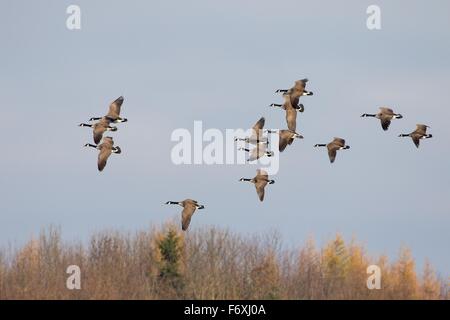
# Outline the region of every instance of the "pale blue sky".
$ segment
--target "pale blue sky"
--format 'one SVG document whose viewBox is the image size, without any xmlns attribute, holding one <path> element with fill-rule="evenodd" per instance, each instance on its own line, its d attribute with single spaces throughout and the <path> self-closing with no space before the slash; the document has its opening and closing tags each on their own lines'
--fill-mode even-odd
<svg viewBox="0 0 450 320">
<path fill-rule="evenodd" d="M 348 239 L 354 236 L 367 245 L 369 253 L 395 255 L 401 245 L 409 245 L 420 266 L 427 256 L 444 276 L 450 269 L 450 169 L 450 136 L 448 96 L 450 63 L 450 4 L 446 1 L 345 1 L 345 5 L 329 1 L 5 1 L 1 2 L 0 41 L 1 134 L 2 140 L 0 167 L 0 244 L 20 243 L 50 224 L 59 225 L 67 239 L 86 239 L 92 232 L 105 229 L 138 230 L 179 215 L 179 208 L 162 206 L 163 202 L 191 197 L 204 203 L 207 208 L 193 217 L 191 228 L 216 224 L 244 234 L 277 229 L 287 244 L 300 244 L 311 234 L 321 244 L 339 231 Z M 268 186 L 264 203 L 260 203 L 252 186 L 237 182 L 240 177 L 253 177 L 256 166 L 175 166 L 170 162 L 171 132 L 178 127 L 192 129 L 194 120 L 202 120 L 205 128 L 244 128 L 265 115 L 268 128 L 284 127 L 284 113 L 266 106 L 282 100 L 273 90 L 292 85 L 293 80 L 309 77 L 309 87 L 316 95 L 302 99 L 307 111 L 299 116 L 298 130 L 306 137 L 282 153 L 280 173 L 274 177 L 276 184 Z M 105 111 L 109 103 L 124 94 L 123 114 L 130 120 L 112 135 L 124 154 L 112 157 L 103 173 L 96 172 L 96 151 L 83 149 L 81 145 L 91 141 L 91 131 L 76 125 Z M 389 105 L 405 116 L 383 133 L 377 120 L 360 118 L 361 113 L 373 113 L 382 105 Z M 325 150 L 311 148 L 316 143 L 328 142 L 334 135 L 346 138 L 351 150 L 339 153 L 335 165 L 329 165 Z M 412 131 L 417 123 L 429 124 L 434 138 L 423 142 L 418 151 L 410 140 L 397 138 L 397 134 Z M 66 6 L 77 3 L 82 9 L 82 31 L 66 30 Z M 366 7 L 375 3 L 382 9 L 382 31 L 369 31 L 366 27 Z"/>
</svg>

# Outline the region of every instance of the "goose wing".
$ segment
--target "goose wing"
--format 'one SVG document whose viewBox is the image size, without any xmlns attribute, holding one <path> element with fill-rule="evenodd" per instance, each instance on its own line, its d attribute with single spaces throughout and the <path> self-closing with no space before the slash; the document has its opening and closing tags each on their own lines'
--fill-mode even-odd
<svg viewBox="0 0 450 320">
<path fill-rule="evenodd" d="M 381 107 L 379 108 L 380 112 L 381 113 L 386 115 L 390 115 L 392 116 L 396 114 L 394 112 L 393 109 L 386 107 Z"/>
<path fill-rule="evenodd" d="M 267 185 L 267 181 L 261 180 L 259 178 L 255 184 L 256 191 L 258 196 L 259 200 L 262 201 L 264 200 L 265 190 L 265 186 Z"/>
<path fill-rule="evenodd" d="M 335 163 L 334 162 L 336 158 L 337 153 L 337 149 L 335 148 L 328 148 L 328 153 L 329 159 L 331 163 Z"/>
<path fill-rule="evenodd" d="M 112 144 L 111 144 L 107 142 L 103 142 L 99 147 L 100 151 L 98 157 L 98 169 L 99 171 L 103 171 L 107 163 L 107 161 L 112 152 Z"/>
<path fill-rule="evenodd" d="M 267 184 L 268 177 L 268 173 L 265 170 L 259 169 L 257 171 L 257 176 L 254 178 L 255 182 L 255 187 L 260 201 L 263 201 L 264 199 L 265 187 Z"/>
<path fill-rule="evenodd" d="M 123 96 L 121 96 L 118 98 L 110 104 L 109 109 L 107 116 L 109 118 L 115 119 L 119 117 L 120 115 L 121 107 L 123 103 L 124 99 Z"/>
<path fill-rule="evenodd" d="M 345 145 L 345 140 L 341 138 L 337 137 L 335 137 L 333 141 L 332 140 L 331 144 L 334 144 L 338 146 L 339 147 L 344 147 Z"/>
<path fill-rule="evenodd" d="M 282 152 L 285 150 L 288 144 L 291 144 L 291 135 L 290 131 L 286 130 L 281 130 L 279 133 L 279 151 Z"/>
<path fill-rule="evenodd" d="M 93 139 L 96 145 L 97 144 L 101 142 L 103 135 L 106 130 L 106 127 L 99 125 L 94 125 L 93 132 Z"/>
<path fill-rule="evenodd" d="M 303 79 L 295 81 L 295 85 L 294 88 L 296 88 L 298 90 L 302 90 L 302 92 L 305 88 L 308 81 L 308 79 L 304 78 L 306 79 Z"/>
<path fill-rule="evenodd" d="M 391 118 L 393 117 L 381 117 L 380 120 L 382 128 L 385 131 L 387 131 L 391 123 Z"/>
<path fill-rule="evenodd" d="M 256 131 L 263 129 L 263 128 L 265 124 L 265 119 L 266 118 L 262 117 L 255 123 L 255 125 L 251 128 Z"/>
<path fill-rule="evenodd" d="M 420 144 L 420 138 L 423 136 L 419 134 L 412 134 L 411 137 L 413 142 L 418 149 Z"/>
<path fill-rule="evenodd" d="M 286 108 L 286 120 L 289 131 L 290 130 L 294 132 L 296 131 L 296 125 L 297 111 L 291 106 L 290 106 Z"/>
<path fill-rule="evenodd" d="M 182 214 L 182 230 L 185 231 L 187 230 L 191 221 L 191 219 L 194 213 L 196 208 L 195 204 L 194 204 L 190 202 L 186 202 L 183 209 Z"/>
<path fill-rule="evenodd" d="M 291 101 L 290 101 L 292 106 L 296 109 L 299 109 L 299 97 L 291 97 Z"/>
<path fill-rule="evenodd" d="M 417 123 L 415 132 L 421 133 L 422 134 L 426 134 L 426 133 L 428 126 L 423 124 L 418 124 Z"/>
<path fill-rule="evenodd" d="M 96 144 L 100 143 L 101 140 L 105 131 L 106 131 L 108 127 L 110 122 L 107 119 L 103 118 L 93 125 L 93 135 L 94 141 Z"/>
</svg>

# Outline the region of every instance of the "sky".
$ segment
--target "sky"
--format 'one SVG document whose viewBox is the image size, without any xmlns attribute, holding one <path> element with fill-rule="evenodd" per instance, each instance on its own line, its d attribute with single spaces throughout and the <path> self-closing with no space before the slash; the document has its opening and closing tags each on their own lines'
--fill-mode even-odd
<svg viewBox="0 0 450 320">
<path fill-rule="evenodd" d="M 420 269 L 427 258 L 444 277 L 450 274 L 450 211 L 450 135 L 448 97 L 450 85 L 450 3 L 446 1 L 345 1 L 345 5 L 329 1 L 269 1 L 265 0 L 229 1 L 17 1 L 1 1 L 0 41 L 1 135 L 0 180 L 0 246 L 20 244 L 50 225 L 58 226 L 67 240 L 85 240 L 94 232 L 109 229 L 132 231 L 159 225 L 179 215 L 180 208 L 162 205 L 169 200 L 196 199 L 207 207 L 193 216 L 191 229 L 214 224 L 246 235 L 277 230 L 287 244 L 300 245 L 312 235 L 320 246 L 339 232 L 348 240 L 354 237 L 364 244 L 371 255 L 386 254 L 393 259 L 402 245 L 410 247 Z M 296 142 L 282 154 L 279 173 L 272 177 L 277 182 L 267 187 L 264 203 L 259 202 L 252 185 L 237 182 L 242 177 L 253 178 L 257 167 L 253 165 L 173 165 L 170 155 L 175 143 L 169 138 L 176 128 L 185 128 L 192 131 L 196 120 L 202 120 L 204 129 L 248 128 L 264 115 L 267 128 L 285 128 L 284 112 L 267 106 L 283 100 L 274 90 L 293 86 L 294 79 L 309 78 L 308 88 L 315 95 L 301 99 L 306 111 L 299 115 L 297 129 L 305 138 Z M 76 126 L 92 117 L 105 114 L 109 104 L 120 95 L 126 97 L 121 112 L 130 122 L 117 125 L 119 130 L 111 134 L 124 153 L 112 155 L 104 172 L 99 173 L 96 166 L 97 152 L 82 146 L 93 139 L 91 130 Z M 379 106 L 389 106 L 404 116 L 384 132 L 375 118 L 360 118 L 361 113 L 376 113 Z M 312 148 L 315 143 L 326 143 L 336 136 L 345 138 L 352 149 L 339 152 L 335 164 L 330 164 L 325 150 Z M 398 138 L 398 134 L 413 132 L 417 123 L 428 124 L 433 135 L 416 149 L 410 139 Z M 81 30 L 68 30 L 66 9 L 71 3 L 81 7 Z M 374 3 L 381 7 L 381 30 L 368 30 L 366 8 Z"/>
</svg>

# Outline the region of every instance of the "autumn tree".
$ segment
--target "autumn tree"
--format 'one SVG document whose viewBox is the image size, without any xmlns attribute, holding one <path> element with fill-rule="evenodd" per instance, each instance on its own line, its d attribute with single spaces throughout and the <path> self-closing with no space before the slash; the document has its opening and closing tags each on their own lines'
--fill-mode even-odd
<svg viewBox="0 0 450 320">
<path fill-rule="evenodd" d="M 345 279 L 348 273 L 349 263 L 349 254 L 342 236 L 338 234 L 335 239 L 329 242 L 323 250 L 322 257 L 323 283 L 324 293 L 326 298 L 343 298 L 344 287 Z"/>
<path fill-rule="evenodd" d="M 401 248 L 398 259 L 394 265 L 393 269 L 394 275 L 394 283 L 396 295 L 396 298 L 404 300 L 407 299 L 416 299 L 417 297 L 418 284 L 417 283 L 417 278 L 415 270 L 415 263 L 410 251 L 408 248 Z"/>
<path fill-rule="evenodd" d="M 420 298 L 426 300 L 435 300 L 440 298 L 440 288 L 441 284 L 436 275 L 434 270 L 428 260 L 426 260 L 424 267 L 421 284 L 420 289 Z"/>
<path fill-rule="evenodd" d="M 181 294 L 184 287 L 184 283 L 181 271 L 182 258 L 184 246 L 183 243 L 183 238 L 174 228 L 170 227 L 165 234 L 157 240 L 157 248 L 160 256 L 159 265 L 159 273 L 160 285 L 168 287 L 170 291 L 174 291 L 177 295 Z"/>
</svg>

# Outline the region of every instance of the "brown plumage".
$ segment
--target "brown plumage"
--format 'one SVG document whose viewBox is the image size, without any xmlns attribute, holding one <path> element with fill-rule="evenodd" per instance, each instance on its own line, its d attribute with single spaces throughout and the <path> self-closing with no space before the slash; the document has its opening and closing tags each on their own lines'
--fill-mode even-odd
<svg viewBox="0 0 450 320">
<path fill-rule="evenodd" d="M 269 181 L 267 172 L 261 169 L 257 169 L 257 174 L 254 178 L 250 179 L 246 178 L 241 178 L 240 181 L 247 181 L 253 183 L 254 183 L 259 200 L 262 201 L 264 200 L 265 192 L 265 188 L 267 184 L 272 184 L 276 182 L 274 180 L 270 180 Z"/>
<path fill-rule="evenodd" d="M 115 123 L 124 122 L 129 121 L 125 118 L 120 117 L 121 107 L 124 101 L 124 98 L 125 97 L 121 96 L 118 98 L 110 104 L 108 112 L 104 117 L 91 117 L 90 121 L 102 119 L 103 118 L 108 120 L 113 123 Z"/>
<path fill-rule="evenodd" d="M 251 138 L 253 138 L 256 142 L 256 140 L 260 141 L 260 140 L 263 135 L 263 128 L 265 124 L 265 118 L 263 117 L 261 117 L 255 124 L 252 128 L 252 133 Z"/>
<path fill-rule="evenodd" d="M 120 119 L 121 119 L 120 116 L 121 107 L 123 103 L 124 99 L 121 95 L 119 98 L 118 98 L 110 104 L 109 110 L 106 116 L 104 116 L 114 122 Z"/>
<path fill-rule="evenodd" d="M 348 149 L 351 147 L 345 144 L 345 140 L 341 138 L 335 137 L 330 143 L 326 144 L 316 144 L 315 147 L 327 147 L 328 151 L 328 155 L 329 157 L 330 163 L 334 163 L 337 153 L 338 150 L 343 150 Z"/>
<path fill-rule="evenodd" d="M 251 144 L 257 144 L 261 142 L 266 142 L 268 138 L 263 136 L 263 130 L 265 123 L 265 118 L 261 117 L 254 125 L 252 128 L 252 132 L 250 136 L 245 138 L 235 138 L 235 141 L 244 141 Z"/>
<path fill-rule="evenodd" d="M 91 127 L 93 130 L 93 139 L 96 144 L 98 144 L 101 140 L 103 136 L 103 134 L 107 131 L 117 131 L 117 127 L 114 127 L 110 125 L 110 121 L 107 119 L 103 117 L 97 122 L 93 124 L 88 124 L 82 123 L 78 126 Z"/>
<path fill-rule="evenodd" d="M 421 139 L 425 139 L 432 138 L 432 134 L 427 134 L 427 128 L 429 128 L 429 126 L 422 124 L 417 124 L 416 126 L 416 130 L 408 134 L 400 134 L 399 137 L 411 137 L 412 140 L 416 147 L 419 148 Z"/>
<path fill-rule="evenodd" d="M 380 106 L 378 114 L 364 114 L 360 117 L 374 117 L 380 120 L 381 125 L 383 130 L 387 131 L 393 119 L 400 119 L 404 117 L 400 114 L 394 113 L 394 112 L 391 108 L 385 107 L 381 107 Z"/>
<path fill-rule="evenodd" d="M 199 205 L 197 201 L 195 200 L 190 199 L 186 199 L 182 201 L 181 202 L 171 201 L 166 202 L 166 204 L 175 204 L 179 205 L 183 207 L 182 214 L 181 213 L 182 218 L 181 220 L 182 230 L 185 231 L 187 230 L 191 221 L 191 219 L 196 209 L 204 209 L 204 205 Z"/>
<path fill-rule="evenodd" d="M 287 146 L 292 144 L 295 138 L 303 139 L 303 136 L 293 131 L 289 130 L 284 130 L 274 131 L 268 130 L 268 133 L 278 133 L 279 135 L 279 151 L 282 152 L 286 149 Z"/>
<path fill-rule="evenodd" d="M 294 86 L 289 89 L 280 89 L 275 92 L 282 92 L 289 95 L 290 95 L 292 103 L 296 101 L 294 100 L 304 95 L 313 95 L 313 93 L 305 90 L 306 85 L 308 81 L 308 79 L 306 79 L 296 80 Z M 296 103 L 293 104 L 296 105 Z"/>
<path fill-rule="evenodd" d="M 102 143 L 98 145 L 89 144 L 89 143 L 84 146 L 86 147 L 90 147 L 98 149 L 100 151 L 98 157 L 98 163 L 97 161 L 98 169 L 99 171 L 103 171 L 107 163 L 107 161 L 109 157 L 112 153 L 120 154 L 121 150 L 119 146 L 114 147 L 114 142 L 112 138 L 113 137 L 105 137 Z"/>
<path fill-rule="evenodd" d="M 103 171 L 107 163 L 108 157 L 112 154 L 113 150 L 115 153 L 120 153 L 120 148 L 118 147 L 115 148 L 113 139 L 110 137 L 106 137 L 100 145 L 98 145 L 98 149 L 100 150 L 98 157 L 98 169 L 99 171 Z"/>
<path fill-rule="evenodd" d="M 286 95 L 285 98 L 284 108 L 286 113 L 286 120 L 289 131 L 290 130 L 294 132 L 296 131 L 296 127 L 297 111 L 293 106 L 291 102 L 291 99 L 289 95 Z"/>
</svg>

